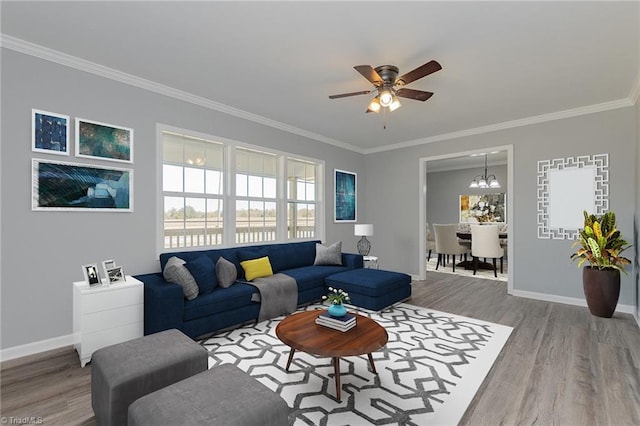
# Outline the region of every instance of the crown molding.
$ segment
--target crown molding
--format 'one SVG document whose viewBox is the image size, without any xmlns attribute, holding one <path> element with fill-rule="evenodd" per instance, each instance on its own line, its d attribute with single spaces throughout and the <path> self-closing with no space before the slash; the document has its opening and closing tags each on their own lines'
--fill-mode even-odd
<svg viewBox="0 0 640 426">
<path fill-rule="evenodd" d="M 434 136 L 390 145 L 383 147 L 368 149 L 364 150 L 364 154 L 376 153 L 421 145 L 442 141 L 464 137 L 487 133 L 551 121 L 595 113 L 626 107 L 635 105 L 628 97 L 623 99 L 567 110 L 546 114 L 500 123 L 469 129 Z"/>
<path fill-rule="evenodd" d="M 15 51 L 106 78 L 196 105 L 290 133 L 359 153 L 363 153 L 362 149 L 353 145 L 302 129 L 255 114 L 251 113 L 199 96 L 111 68 L 26 41 L 0 32 L 0 46 Z"/>
</svg>

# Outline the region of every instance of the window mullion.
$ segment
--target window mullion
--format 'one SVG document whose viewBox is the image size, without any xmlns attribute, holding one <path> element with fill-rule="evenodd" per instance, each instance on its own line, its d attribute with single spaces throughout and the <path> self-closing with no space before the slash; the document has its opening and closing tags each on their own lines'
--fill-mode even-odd
<svg viewBox="0 0 640 426">
<path fill-rule="evenodd" d="M 287 241 L 288 237 L 287 208 L 287 200 L 286 202 L 287 194 L 286 188 L 287 182 L 287 158 L 283 155 L 278 156 L 276 171 L 276 209 L 277 213 L 276 220 L 276 237 L 278 241 Z"/>
<path fill-rule="evenodd" d="M 223 230 L 223 244 L 228 245 L 232 245 L 236 243 L 236 203 L 237 199 L 236 194 L 236 176 L 237 172 L 236 167 L 236 149 L 232 146 L 227 146 L 225 151 L 226 171 L 224 178 L 224 195 L 225 193 L 223 216 L 224 223 Z"/>
</svg>

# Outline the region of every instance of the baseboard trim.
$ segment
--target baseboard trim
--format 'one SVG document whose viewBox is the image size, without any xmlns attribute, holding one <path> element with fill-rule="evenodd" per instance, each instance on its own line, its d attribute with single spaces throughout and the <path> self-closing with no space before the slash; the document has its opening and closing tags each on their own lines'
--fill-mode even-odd
<svg viewBox="0 0 640 426">
<path fill-rule="evenodd" d="M 74 345 L 76 341 L 74 333 L 67 335 L 26 344 L 7 348 L 0 351 L 0 361 L 6 361 L 43 352 L 56 349 L 67 346 Z"/>
<path fill-rule="evenodd" d="M 554 295 L 543 293 L 532 292 L 514 289 L 512 295 L 518 297 L 533 299 L 578 306 L 587 307 L 586 301 L 582 298 L 577 298 Z M 615 311 L 619 313 L 630 314 L 635 317 L 635 307 L 632 305 L 624 305 L 618 304 Z"/>
</svg>

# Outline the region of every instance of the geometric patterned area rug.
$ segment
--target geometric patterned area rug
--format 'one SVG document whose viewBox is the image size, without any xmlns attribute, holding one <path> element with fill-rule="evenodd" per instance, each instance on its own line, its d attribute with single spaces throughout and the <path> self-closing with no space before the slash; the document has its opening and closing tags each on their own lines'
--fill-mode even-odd
<svg viewBox="0 0 640 426">
<path fill-rule="evenodd" d="M 338 402 L 335 396 L 334 370 L 330 359 L 296 351 L 289 372 L 285 368 L 290 348 L 281 342 L 275 335 L 275 328 L 283 316 L 218 334 L 200 343 L 209 351 L 209 368 L 226 363 L 234 364 L 280 395 L 291 408 L 289 425 L 377 425 L 384 424 L 413 425 L 457 425 L 513 330 L 509 327 L 402 303 L 380 312 L 356 311 L 375 320 L 386 329 L 389 337 L 387 345 L 373 354 L 377 375 L 372 372 L 366 355 L 340 359 L 342 401 Z M 310 305 L 300 310 L 327 309 L 321 305 Z"/>
<path fill-rule="evenodd" d="M 427 271 L 446 273 L 484 279 L 507 282 L 508 280 L 508 264 L 506 260 L 503 261 L 503 273 L 500 273 L 499 259 L 497 262 L 497 279 L 494 275 L 494 270 L 488 270 L 478 269 L 475 277 L 473 274 L 473 270 L 468 270 L 463 267 L 457 267 L 454 273 L 450 262 L 445 267 L 441 266 L 436 271 L 437 257 L 432 256 L 430 260 L 427 263 L 426 267 Z"/>
</svg>

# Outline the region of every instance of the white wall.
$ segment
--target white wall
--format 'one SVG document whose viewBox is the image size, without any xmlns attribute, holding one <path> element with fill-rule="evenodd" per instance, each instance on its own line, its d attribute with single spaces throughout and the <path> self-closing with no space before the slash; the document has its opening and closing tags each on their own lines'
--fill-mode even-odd
<svg viewBox="0 0 640 426">
<path fill-rule="evenodd" d="M 439 142 L 397 150 L 367 155 L 365 159 L 366 180 L 367 220 L 376 226 L 376 235 L 371 238 L 373 247 L 385 268 L 419 275 L 419 229 L 419 158 L 498 146 L 514 145 L 514 178 L 509 183 L 514 195 L 509 201 L 509 208 L 513 212 L 512 231 L 510 243 L 514 250 L 513 260 L 509 267 L 514 269 L 514 291 L 584 300 L 581 273 L 570 261 L 572 241 L 537 239 L 537 161 L 541 160 L 604 153 L 609 153 L 610 165 L 610 208 L 616 212 L 623 236 L 632 237 L 635 194 L 638 189 L 635 176 L 636 160 L 633 154 L 636 142 L 635 129 L 635 108 L 629 107 L 615 110 Z M 623 275 L 620 305 L 633 306 L 635 302 L 631 275 Z"/>
<path fill-rule="evenodd" d="M 356 251 L 357 238 L 353 236 L 353 224 L 333 224 L 333 169 L 337 168 L 363 174 L 364 159 L 363 155 L 137 88 L 6 49 L 2 49 L 1 78 L 2 103 L 1 190 L 2 265 L 0 280 L 2 284 L 0 349 L 12 348 L 52 339 L 51 345 L 68 342 L 72 331 L 72 282 L 82 280 L 81 265 L 112 258 L 117 260 L 129 275 L 159 271 L 156 249 L 156 187 L 156 124 L 160 123 L 318 159 L 325 160 L 326 242 L 342 240 L 345 251 Z M 31 212 L 31 159 L 35 157 L 105 165 L 105 162 L 35 153 L 31 151 L 31 112 L 33 108 L 134 128 L 134 213 L 78 212 Z M 359 186 L 359 202 L 364 202 L 365 194 Z"/>
</svg>

